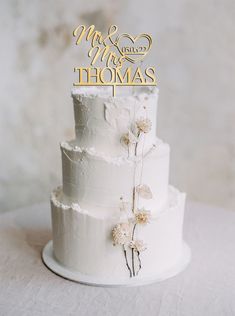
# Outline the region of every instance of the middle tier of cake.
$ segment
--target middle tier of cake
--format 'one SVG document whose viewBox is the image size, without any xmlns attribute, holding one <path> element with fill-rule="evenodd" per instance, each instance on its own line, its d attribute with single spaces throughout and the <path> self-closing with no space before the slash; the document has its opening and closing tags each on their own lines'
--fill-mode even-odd
<svg viewBox="0 0 235 316">
<path fill-rule="evenodd" d="M 144 160 L 142 156 L 129 158 L 127 157 L 112 157 L 96 152 L 94 148 L 85 149 L 77 146 L 76 141 L 64 142 L 61 143 L 63 179 L 63 192 L 65 197 L 69 203 L 79 203 L 81 208 L 89 210 L 89 212 L 102 215 L 120 212 L 120 202 L 131 203 L 133 192 L 133 187 L 140 185 L 146 185 L 151 188 L 153 198 L 148 200 L 138 197 L 138 207 L 150 210 L 152 214 L 156 214 L 167 206 L 169 166 L 169 158 L 170 150 L 169 145 L 157 139 L 155 144 L 148 152 L 144 154 Z"/>
</svg>

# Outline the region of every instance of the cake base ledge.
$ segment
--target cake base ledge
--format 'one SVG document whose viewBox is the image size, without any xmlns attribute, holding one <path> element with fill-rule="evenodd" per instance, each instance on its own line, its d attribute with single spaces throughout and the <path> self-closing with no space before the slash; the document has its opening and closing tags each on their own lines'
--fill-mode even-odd
<svg viewBox="0 0 235 316">
<path fill-rule="evenodd" d="M 140 275 L 134 278 L 126 279 L 113 279 L 101 278 L 83 274 L 77 271 L 69 269 L 59 263 L 55 258 L 53 254 L 53 242 L 49 241 L 44 248 L 42 252 L 42 260 L 46 267 L 53 272 L 58 275 L 68 280 L 91 286 L 110 287 L 140 286 L 143 285 L 160 282 L 175 276 L 184 270 L 188 265 L 191 259 L 191 251 L 188 245 L 183 241 L 183 246 L 182 255 L 180 259 L 177 264 L 170 268 L 160 274 L 154 275 L 147 277 L 141 277 Z"/>
</svg>

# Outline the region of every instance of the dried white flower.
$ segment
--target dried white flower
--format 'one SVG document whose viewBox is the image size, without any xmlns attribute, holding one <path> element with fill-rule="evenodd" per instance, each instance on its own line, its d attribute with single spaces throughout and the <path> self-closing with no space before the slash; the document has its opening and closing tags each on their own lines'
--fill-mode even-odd
<svg viewBox="0 0 235 316">
<path fill-rule="evenodd" d="M 150 187 L 144 184 L 141 184 L 136 187 L 136 191 L 139 195 L 141 198 L 146 199 L 152 199 L 153 196 L 152 195 L 151 189 L 149 188 Z"/>
<path fill-rule="evenodd" d="M 138 130 L 139 130 L 139 132 L 147 133 L 150 132 L 152 125 L 151 121 L 147 118 L 140 118 L 140 119 L 136 121 L 136 125 Z"/>
<path fill-rule="evenodd" d="M 135 215 L 135 220 L 137 224 L 141 224 L 144 225 L 148 223 L 149 223 L 151 215 L 151 212 L 146 210 L 143 208 L 139 210 L 138 211 Z"/>
<path fill-rule="evenodd" d="M 130 241 L 131 235 L 131 228 L 129 224 L 130 223 L 120 223 L 116 225 L 115 225 L 112 231 L 112 236 L 114 245 L 123 245 Z"/>
<path fill-rule="evenodd" d="M 130 131 L 128 131 L 128 132 L 124 134 L 121 138 L 121 143 L 122 143 L 127 146 L 129 146 L 133 144 L 136 144 L 138 140 L 137 139 L 135 135 Z"/>
<path fill-rule="evenodd" d="M 147 249 L 147 245 L 141 240 L 132 240 L 131 242 L 130 240 L 129 246 L 131 249 L 135 249 L 133 250 L 137 252 L 142 252 L 146 250 Z"/>
</svg>

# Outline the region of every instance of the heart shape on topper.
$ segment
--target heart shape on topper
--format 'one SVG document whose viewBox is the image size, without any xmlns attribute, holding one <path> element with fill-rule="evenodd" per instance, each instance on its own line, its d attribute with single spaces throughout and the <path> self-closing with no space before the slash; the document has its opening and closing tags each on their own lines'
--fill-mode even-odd
<svg viewBox="0 0 235 316">
<path fill-rule="evenodd" d="M 132 63 L 143 60 L 149 51 L 152 45 L 152 38 L 150 35 L 142 33 L 134 37 L 126 33 L 122 33 L 116 40 L 116 46 L 118 49 L 121 55 L 125 57 L 125 59 Z M 121 45 L 121 42 L 126 39 L 130 41 L 135 52 L 123 52 L 122 48 L 125 45 Z M 132 45 L 136 45 L 136 42 L 143 39 L 147 41 L 147 46 L 140 46 L 138 47 Z"/>
</svg>

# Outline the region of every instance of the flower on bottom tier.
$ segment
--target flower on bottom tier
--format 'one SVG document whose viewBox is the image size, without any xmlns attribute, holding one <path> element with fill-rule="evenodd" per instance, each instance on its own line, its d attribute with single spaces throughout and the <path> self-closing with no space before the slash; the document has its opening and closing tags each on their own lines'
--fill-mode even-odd
<svg viewBox="0 0 235 316">
<path fill-rule="evenodd" d="M 136 125 L 138 130 L 141 132 L 146 133 L 150 132 L 152 125 L 151 121 L 147 118 L 140 118 L 140 119 L 136 121 Z"/>
<path fill-rule="evenodd" d="M 131 235 L 131 228 L 129 224 L 130 223 L 120 223 L 116 225 L 115 225 L 112 231 L 112 236 L 114 245 L 123 245 L 130 241 Z"/>
<path fill-rule="evenodd" d="M 151 212 L 146 210 L 143 208 L 139 210 L 138 210 L 136 214 L 135 212 L 135 220 L 137 224 L 141 224 L 144 225 L 148 223 L 149 223 L 151 215 Z"/>
<path fill-rule="evenodd" d="M 130 240 L 129 247 L 132 249 L 137 252 L 142 252 L 146 250 L 147 249 L 147 245 L 141 240 L 132 240 L 131 242 Z"/>
<path fill-rule="evenodd" d="M 129 146 L 133 144 L 136 144 L 138 140 L 137 139 L 135 135 L 130 131 L 128 131 L 128 132 L 122 135 L 121 139 L 121 143 L 123 143 L 125 145 Z"/>
</svg>

